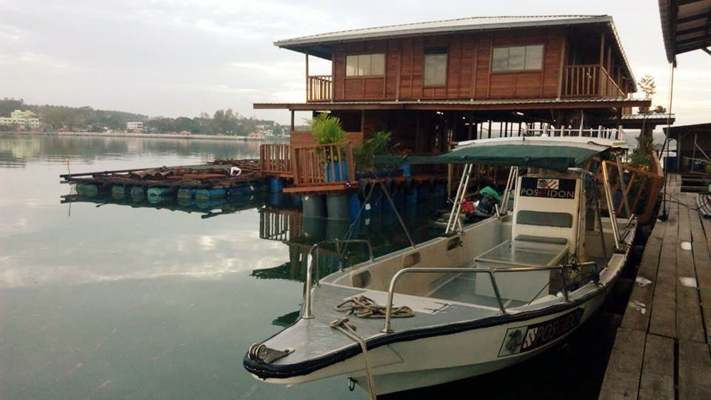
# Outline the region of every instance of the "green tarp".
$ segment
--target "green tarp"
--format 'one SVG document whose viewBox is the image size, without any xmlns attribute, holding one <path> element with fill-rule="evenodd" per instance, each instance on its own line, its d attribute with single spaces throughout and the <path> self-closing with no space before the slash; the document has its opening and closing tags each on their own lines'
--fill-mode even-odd
<svg viewBox="0 0 711 400">
<path fill-rule="evenodd" d="M 607 146 L 592 144 L 564 143 L 546 144 L 539 142 L 528 142 L 522 141 L 517 143 L 479 144 L 466 145 L 444 154 L 433 156 L 412 156 L 408 157 L 396 156 L 381 156 L 376 158 L 376 164 L 380 166 L 396 165 L 408 162 L 412 164 L 439 164 L 462 163 L 473 163 L 498 166 L 538 167 L 547 169 L 564 171 L 572 167 L 581 167 L 594 156 L 607 150 Z"/>
</svg>

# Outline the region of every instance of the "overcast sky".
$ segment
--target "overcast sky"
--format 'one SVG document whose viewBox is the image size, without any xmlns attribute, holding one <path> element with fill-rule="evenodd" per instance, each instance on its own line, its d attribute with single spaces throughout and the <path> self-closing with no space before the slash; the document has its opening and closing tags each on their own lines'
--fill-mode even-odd
<svg viewBox="0 0 711 400">
<path fill-rule="evenodd" d="M 251 104 L 257 102 L 304 100 L 304 55 L 273 47 L 273 41 L 308 34 L 379 25 L 468 16 L 574 14 L 607 14 L 613 16 L 637 79 L 648 72 L 656 78 L 658 91 L 653 103 L 667 105 L 669 70 L 664 54 L 657 0 L 537 1 L 498 0 L 494 2 L 465 0 L 455 1 L 359 1 L 209 0 L 191 1 L 169 0 L 0 0 L 0 97 L 17 97 L 34 104 L 57 104 L 129 111 L 156 116 L 194 115 L 230 107 L 244 115 L 288 121 L 288 111 L 253 111 Z M 680 56 L 676 74 L 674 108 L 679 123 L 707 122 L 711 117 L 711 56 L 698 51 Z M 326 73 L 331 70 L 327 63 L 316 66 Z"/>
</svg>

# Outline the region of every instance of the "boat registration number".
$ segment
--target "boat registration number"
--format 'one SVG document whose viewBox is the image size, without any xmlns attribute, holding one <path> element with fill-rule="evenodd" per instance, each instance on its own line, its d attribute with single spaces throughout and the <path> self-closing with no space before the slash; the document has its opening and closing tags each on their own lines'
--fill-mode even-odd
<svg viewBox="0 0 711 400">
<path fill-rule="evenodd" d="M 512 328 L 507 329 L 499 353 L 499 357 L 507 356 L 526 352 L 542 346 L 560 337 L 574 329 L 580 322 L 583 310 L 579 308 L 573 311 L 553 319 L 532 325 Z"/>
<path fill-rule="evenodd" d="M 536 178 L 529 177 L 523 177 L 521 183 L 520 196 L 531 197 L 556 198 L 561 199 L 575 199 L 575 189 L 576 181 L 573 179 Z"/>
</svg>

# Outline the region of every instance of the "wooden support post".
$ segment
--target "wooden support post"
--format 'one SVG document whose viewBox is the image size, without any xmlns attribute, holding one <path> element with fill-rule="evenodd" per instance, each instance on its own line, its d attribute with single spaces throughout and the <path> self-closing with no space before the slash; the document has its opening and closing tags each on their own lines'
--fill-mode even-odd
<svg viewBox="0 0 711 400">
<path fill-rule="evenodd" d="M 492 122 L 490 119 L 488 122 L 488 138 L 491 138 L 491 134 Z"/>
<path fill-rule="evenodd" d="M 308 102 L 309 98 L 309 91 L 310 93 L 309 84 L 309 56 L 307 52 L 305 55 L 305 74 L 306 94 L 306 99 Z"/>
<path fill-rule="evenodd" d="M 601 68 L 604 64 L 605 50 L 605 34 L 604 31 L 601 35 L 600 43 L 599 60 L 599 65 Z"/>
<path fill-rule="evenodd" d="M 565 35 L 561 43 L 561 52 L 559 70 L 558 90 L 557 95 L 558 98 L 561 98 L 563 94 L 563 89 L 565 72 L 567 72 L 566 50 L 567 46 L 567 38 Z M 567 83 L 567 79 L 565 82 Z"/>
<path fill-rule="evenodd" d="M 365 110 L 361 110 L 360 133 L 361 132 L 363 136 L 363 140 L 365 140 L 366 136 L 365 131 Z"/>
</svg>

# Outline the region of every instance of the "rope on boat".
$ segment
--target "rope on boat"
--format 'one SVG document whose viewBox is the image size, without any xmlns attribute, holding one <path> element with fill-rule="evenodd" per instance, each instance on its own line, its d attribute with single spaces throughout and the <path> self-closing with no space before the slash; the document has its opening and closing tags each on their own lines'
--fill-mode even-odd
<svg viewBox="0 0 711 400">
<path fill-rule="evenodd" d="M 350 315 L 354 315 L 360 318 L 384 318 L 388 309 L 384 306 L 378 305 L 375 301 L 363 295 L 351 298 L 337 305 L 336 309 L 341 312 L 346 312 Z M 413 317 L 415 314 L 413 310 L 407 306 L 402 306 L 400 307 L 392 307 L 391 314 L 391 318 L 406 318 Z"/>
<path fill-rule="evenodd" d="M 372 372 L 369 362 L 368 357 L 367 344 L 364 338 L 363 338 L 356 333 L 356 327 L 348 320 L 350 319 L 344 317 L 333 321 L 329 324 L 331 328 L 335 329 L 342 333 L 359 344 L 361 348 L 364 358 L 365 368 L 367 379 L 369 396 L 371 400 L 377 400 L 376 390 Z"/>
</svg>

